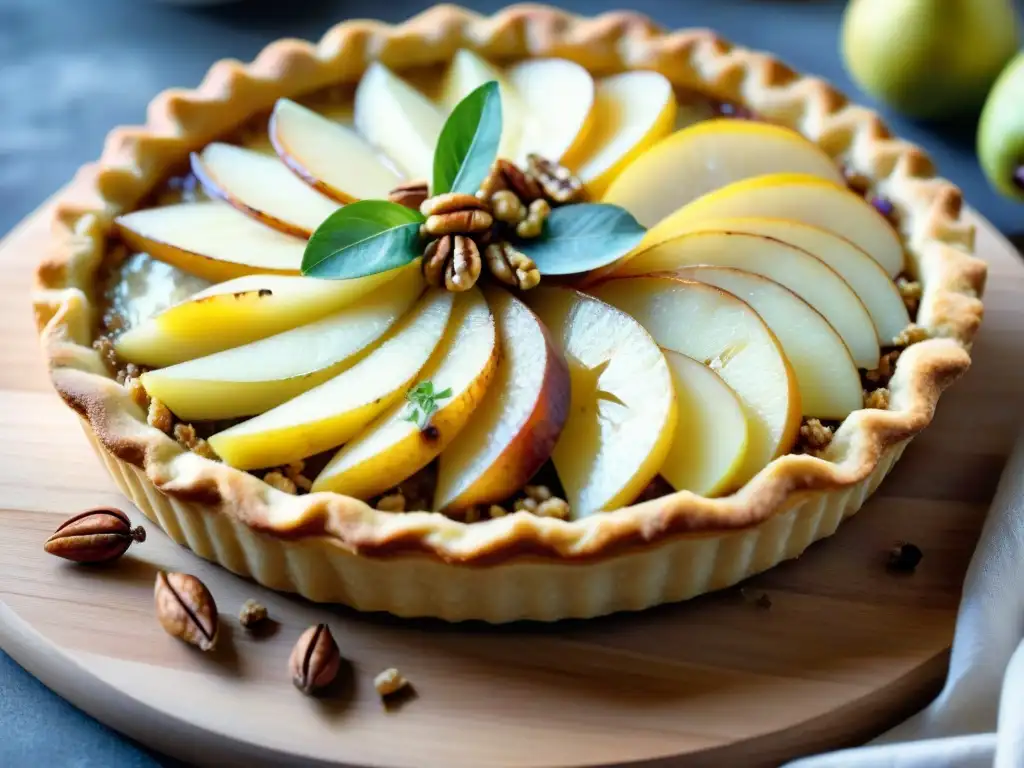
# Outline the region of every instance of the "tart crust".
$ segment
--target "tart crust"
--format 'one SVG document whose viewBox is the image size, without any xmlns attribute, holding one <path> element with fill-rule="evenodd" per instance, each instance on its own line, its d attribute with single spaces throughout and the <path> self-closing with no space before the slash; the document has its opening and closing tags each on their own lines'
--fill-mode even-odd
<svg viewBox="0 0 1024 768">
<path fill-rule="evenodd" d="M 708 30 L 663 31 L 643 15 L 623 11 L 585 18 L 540 5 L 513 6 L 491 17 L 441 4 L 397 26 L 359 20 L 337 24 L 316 44 L 284 39 L 268 46 L 250 65 L 230 60 L 216 63 L 196 90 L 169 90 L 151 101 L 146 126 L 118 128 L 110 133 L 100 161 L 81 170 L 75 199 L 66 194 L 57 201 L 51 250 L 37 269 L 35 313 L 53 384 L 67 404 L 81 416 L 87 433 L 124 493 L 174 538 L 201 555 L 273 588 L 399 615 L 494 621 L 586 617 L 678 600 L 735 583 L 797 555 L 856 511 L 889 471 L 910 439 L 929 424 L 941 392 L 969 368 L 970 347 L 981 321 L 986 264 L 974 256 L 974 230 L 960 218 L 962 193 L 936 174 L 928 155 L 914 145 L 892 137 L 876 112 L 854 105 L 821 79 L 800 76 L 769 55 L 735 47 Z M 736 494 L 713 500 L 682 491 L 616 511 L 570 522 L 519 513 L 471 525 L 429 512 L 379 512 L 360 500 L 328 493 L 293 496 L 272 488 L 256 477 L 191 453 L 150 425 L 125 388 L 112 379 L 91 345 L 99 297 L 95 278 L 116 215 L 136 208 L 189 154 L 271 108 L 276 100 L 356 80 L 374 58 L 397 70 L 442 63 L 467 46 L 498 62 L 541 56 L 568 57 L 597 75 L 641 68 L 662 72 L 674 85 L 745 106 L 768 119 L 797 129 L 896 205 L 910 272 L 924 285 L 917 321 L 932 337 L 905 349 L 890 384 L 890 410 L 857 410 L 842 423 L 824 457 L 790 454 L 774 460 Z"/>
</svg>

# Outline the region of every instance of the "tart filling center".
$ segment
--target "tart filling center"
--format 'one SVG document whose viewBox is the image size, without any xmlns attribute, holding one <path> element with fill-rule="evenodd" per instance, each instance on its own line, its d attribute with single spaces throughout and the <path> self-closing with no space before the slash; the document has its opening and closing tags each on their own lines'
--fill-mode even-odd
<svg viewBox="0 0 1024 768">
<path fill-rule="evenodd" d="M 118 218 L 119 245 L 109 254 L 102 325 L 96 345 L 155 425 L 200 455 L 254 473 L 284 493 L 332 491 L 360 498 L 387 512 L 433 510 L 469 522 L 519 511 L 565 519 L 581 518 L 682 489 L 710 497 L 734 492 L 777 457 L 796 450 L 827 460 L 833 429 L 854 410 L 889 407 L 887 384 L 902 348 L 925 337 L 913 321 L 922 288 L 906 271 L 903 247 L 892 222 L 825 152 L 801 135 L 727 103 L 676 90 L 660 73 L 637 71 L 598 79 L 568 59 L 537 59 L 501 68 L 463 49 L 442 74 L 396 73 L 373 63 L 356 87 L 277 103 L 272 115 L 194 153 L 190 172 L 169 181 L 149 206 Z"/>
</svg>

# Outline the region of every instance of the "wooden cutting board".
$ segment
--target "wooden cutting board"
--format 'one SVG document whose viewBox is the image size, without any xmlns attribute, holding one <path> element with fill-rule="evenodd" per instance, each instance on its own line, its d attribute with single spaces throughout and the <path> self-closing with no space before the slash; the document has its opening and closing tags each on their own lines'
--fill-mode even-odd
<svg viewBox="0 0 1024 768">
<path fill-rule="evenodd" d="M 43 554 L 42 542 L 67 515 L 94 505 L 119 505 L 141 522 L 141 516 L 114 491 L 71 414 L 52 393 L 38 352 L 28 299 L 32 271 L 46 244 L 45 210 L 30 218 L 0 245 L 0 446 L 0 646 L 49 686 L 95 717 L 154 748 L 205 765 L 301 764 L 419 768 L 549 768 L 575 766 L 770 766 L 797 755 L 858 743 L 884 730 L 926 703 L 942 687 L 954 625 L 960 584 L 1024 408 L 1024 267 L 1012 246 L 981 221 L 978 246 L 991 265 L 985 324 L 975 347 L 976 366 L 942 401 L 935 423 L 913 445 L 870 503 L 832 538 L 739 589 L 639 614 L 545 626 L 482 627 L 404 621 L 324 608 L 272 593 L 196 558 L 147 523 L 151 537 L 111 569 L 83 569 Z M 207 657 L 167 636 L 154 619 L 152 589 L 157 568 L 192 571 L 210 586 L 223 613 L 225 643 Z M 329 621 L 350 664 L 346 681 L 329 701 L 305 699 L 292 687 L 285 664 L 299 632 L 314 621 Z M 418 695 L 393 712 L 384 710 L 371 685 L 374 673 L 394 665 L 414 682 Z M 250 638 L 232 618 L 248 597 L 261 598 L 279 624 L 269 637 Z M 894 576 L 884 568 L 887 550 L 898 540 L 911 540 L 923 549 L 924 561 L 912 576 Z M 764 593 L 771 599 L 768 608 L 752 599 Z"/>
</svg>

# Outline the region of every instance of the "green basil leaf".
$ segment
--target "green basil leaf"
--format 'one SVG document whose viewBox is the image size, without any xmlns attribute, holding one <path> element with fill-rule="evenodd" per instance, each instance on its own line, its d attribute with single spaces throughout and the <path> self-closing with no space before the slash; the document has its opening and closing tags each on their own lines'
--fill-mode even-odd
<svg viewBox="0 0 1024 768">
<path fill-rule="evenodd" d="M 502 107 L 499 87 L 497 81 L 490 81 L 479 87 L 459 102 L 449 116 L 439 136 L 434 156 L 433 181 L 431 193 L 437 195 L 449 192 L 475 194 L 485 179 L 497 155 L 502 129 Z"/>
<path fill-rule="evenodd" d="M 586 272 L 609 264 L 627 253 L 639 243 L 647 231 L 628 211 L 615 205 L 594 203 L 582 203 L 555 208 L 548 217 L 542 236 L 537 239 L 518 242 L 517 247 L 533 260 L 542 275 L 564 275 Z"/>
<path fill-rule="evenodd" d="M 419 244 L 419 226 L 425 219 L 420 213 L 398 204 L 379 200 L 363 200 L 343 206 L 324 221 L 310 237 L 304 252 L 301 270 L 303 275 L 326 279 L 350 279 L 388 271 L 409 263 L 422 254 Z"/>
</svg>

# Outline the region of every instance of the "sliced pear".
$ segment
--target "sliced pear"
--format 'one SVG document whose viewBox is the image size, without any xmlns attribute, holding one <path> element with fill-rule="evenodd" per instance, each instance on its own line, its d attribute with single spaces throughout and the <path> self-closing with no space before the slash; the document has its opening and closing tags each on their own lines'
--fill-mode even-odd
<svg viewBox="0 0 1024 768">
<path fill-rule="evenodd" d="M 660 471 L 661 476 L 676 490 L 683 490 L 709 497 L 726 494 L 742 467 L 748 444 L 749 429 L 746 414 L 740 399 L 716 373 L 700 362 L 671 350 L 662 349 L 674 383 L 678 406 L 678 421 L 671 448 Z"/>
<path fill-rule="evenodd" d="M 586 148 L 576 167 L 576 175 L 583 181 L 588 194 L 593 199 L 599 199 L 614 179 L 633 161 L 673 130 L 676 118 L 676 98 L 670 81 L 659 73 L 651 71 L 632 71 L 604 78 L 596 83 L 593 128 L 586 142 Z"/>
<path fill-rule="evenodd" d="M 426 288 L 420 270 L 409 270 L 384 288 L 321 320 L 245 345 L 143 374 L 142 382 L 148 393 L 160 400 L 183 420 L 211 420 L 251 416 L 268 410 L 332 378 L 359 360 L 407 313 Z"/>
<path fill-rule="evenodd" d="M 568 415 L 570 400 L 569 367 L 538 318 L 526 305 L 503 289 L 492 286 L 483 289 L 497 326 L 500 354 L 495 377 L 469 423 L 440 456 L 434 509 L 459 510 L 475 505 L 503 501 L 525 485 L 550 457 Z"/>
<path fill-rule="evenodd" d="M 594 295 L 631 315 L 646 329 L 660 346 L 701 361 L 717 373 L 739 397 L 745 408 L 749 429 L 748 446 L 741 468 L 731 483 L 736 486 L 746 483 L 774 458 L 790 451 L 798 435 L 802 412 L 799 389 L 795 374 L 777 338 L 753 309 L 734 295 L 705 284 L 662 276 L 610 280 L 594 288 Z"/>
<path fill-rule="evenodd" d="M 322 318 L 352 303 L 408 271 L 419 271 L 418 260 L 413 264 L 386 272 L 350 280 L 321 280 L 312 278 L 263 275 L 249 276 L 217 284 L 162 312 L 119 336 L 114 343 L 118 354 L 127 361 L 146 366 L 163 367 L 200 357 L 261 339 Z"/>
<path fill-rule="evenodd" d="M 674 271 L 677 276 L 715 286 L 735 295 L 753 308 L 776 336 L 795 372 L 800 391 L 804 417 L 840 420 L 863 406 L 863 395 L 859 373 L 843 340 L 825 318 L 797 295 L 781 285 L 757 274 L 727 267 L 695 266 Z"/>
<path fill-rule="evenodd" d="M 634 252 L 614 270 L 613 275 L 619 277 L 669 272 L 684 267 L 704 264 L 742 269 L 762 275 L 789 288 L 824 316 L 840 335 L 849 349 L 858 367 L 869 369 L 877 367 L 880 354 L 878 337 L 870 316 L 865 307 L 849 285 L 833 270 L 820 260 L 805 251 L 783 242 L 762 236 L 728 232 L 707 232 L 699 231 L 682 235 Z"/>
<path fill-rule="evenodd" d="M 522 133 L 524 106 L 517 92 L 503 72 L 476 53 L 467 49 L 460 49 L 455 54 L 445 76 L 441 89 L 440 102 L 446 113 L 450 113 L 458 103 L 476 89 L 488 82 L 495 81 L 499 84 L 502 112 L 502 133 L 498 151 L 499 157 L 510 159 L 515 157 Z"/>
<path fill-rule="evenodd" d="M 588 71 L 579 64 L 565 59 L 548 58 L 527 60 L 511 66 L 506 73 L 507 80 L 519 95 L 524 107 L 522 137 L 515 160 L 523 164 L 529 153 L 536 153 L 547 159 L 572 167 L 577 166 L 593 126 L 593 111 L 595 96 L 594 82 Z"/>
<path fill-rule="evenodd" d="M 444 340 L 434 358 L 423 372 L 417 384 L 430 382 L 435 393 L 450 391 L 450 396 L 440 399 L 425 429 L 410 419 L 409 403 L 398 403 L 336 453 L 313 483 L 313 491 L 333 491 L 362 499 L 366 499 L 392 488 L 425 466 L 447 447 L 473 416 L 494 375 L 498 357 L 495 324 L 482 293 L 475 288 L 460 295 Z"/>
<path fill-rule="evenodd" d="M 270 120 L 268 132 L 278 157 L 295 175 L 324 195 L 342 203 L 347 203 L 365 199 L 383 199 L 401 180 L 400 174 L 386 161 L 379 157 L 371 144 L 352 129 L 287 99 L 279 99 Z"/>
<path fill-rule="evenodd" d="M 240 469 L 250 469 L 288 464 L 343 444 L 402 397 L 441 341 L 452 313 L 453 295 L 446 291 L 431 290 L 380 346 L 359 362 L 326 382 L 260 415 L 222 431 L 209 439 L 210 445 L 227 464 Z"/>
<path fill-rule="evenodd" d="M 407 178 L 428 180 L 432 178 L 434 150 L 444 121 L 441 111 L 422 94 L 379 62 L 373 62 L 365 72 L 356 90 L 354 106 L 354 120 L 356 129 L 371 143 L 387 156 Z"/>
<path fill-rule="evenodd" d="M 602 198 L 603 202 L 619 205 L 634 215 L 641 224 L 651 227 L 680 208 L 705 194 L 739 180 L 766 174 L 784 172 L 807 173 L 838 184 L 844 181 L 839 168 L 823 150 L 794 130 L 768 123 L 721 118 L 700 123 L 677 132 L 659 142 L 635 161 L 618 176 Z"/>
<path fill-rule="evenodd" d="M 891 278 L 897 275 L 904 269 L 904 250 L 898 235 L 886 219 L 865 200 L 842 186 L 805 174 L 780 173 L 767 175 L 738 182 L 710 193 L 681 208 L 659 222 L 648 231 L 644 243 L 658 242 L 691 225 L 710 219 L 744 217 L 767 217 L 788 219 L 823 228 L 847 239 L 877 261 Z"/>
<path fill-rule="evenodd" d="M 276 159 L 245 148 L 214 142 L 191 156 L 191 167 L 207 194 L 225 202 L 261 223 L 295 237 L 308 238 L 319 225 L 340 206 L 304 184 Z"/>
<path fill-rule="evenodd" d="M 760 217 L 701 220 L 674 234 L 699 231 L 727 231 L 771 237 L 811 253 L 834 270 L 848 283 L 864 304 L 872 320 L 881 344 L 886 345 L 910 323 L 907 309 L 895 284 L 876 261 L 851 242 L 827 230 L 792 220 Z"/>
<path fill-rule="evenodd" d="M 222 201 L 202 201 L 145 209 L 120 216 L 115 220 L 122 240 L 130 247 L 192 274 L 214 282 L 255 274 L 295 274 L 299 272 L 306 243 L 300 239 L 277 231 L 256 221 Z"/>
<path fill-rule="evenodd" d="M 658 473 L 670 449 L 677 422 L 676 396 L 667 362 L 648 332 L 631 317 L 594 298 L 567 288 L 540 287 L 528 292 L 526 300 L 547 328 L 569 363 L 571 382 L 571 411 L 552 457 L 559 478 L 565 490 L 573 518 L 579 518 L 630 504 Z"/>
</svg>

